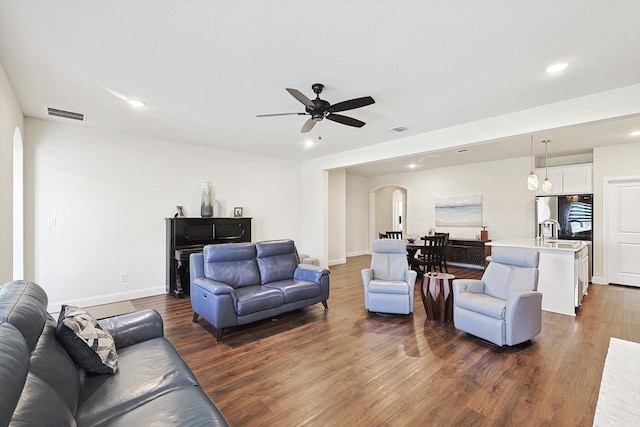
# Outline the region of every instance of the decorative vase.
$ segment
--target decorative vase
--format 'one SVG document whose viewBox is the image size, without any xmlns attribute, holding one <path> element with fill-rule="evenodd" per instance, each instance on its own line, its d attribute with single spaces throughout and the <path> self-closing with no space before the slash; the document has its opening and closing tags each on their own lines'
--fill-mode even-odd
<svg viewBox="0 0 640 427">
<path fill-rule="evenodd" d="M 209 190 L 208 184 L 204 183 L 202 188 L 201 201 L 201 217 L 206 218 L 210 218 L 213 214 L 210 195 Z"/>
</svg>

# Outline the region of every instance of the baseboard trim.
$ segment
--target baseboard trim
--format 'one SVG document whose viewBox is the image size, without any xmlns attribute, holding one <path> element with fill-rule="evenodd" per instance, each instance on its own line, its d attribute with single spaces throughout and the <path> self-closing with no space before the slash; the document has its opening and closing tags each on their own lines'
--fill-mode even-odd
<svg viewBox="0 0 640 427">
<path fill-rule="evenodd" d="M 346 264 L 346 258 L 340 258 L 342 259 L 330 260 L 329 260 L 328 264 L 329 266 L 333 265 Z"/>
<path fill-rule="evenodd" d="M 60 301 L 53 302 L 49 304 L 47 309 L 49 313 L 56 313 L 61 311 L 62 304 L 84 307 L 106 304 L 151 296 L 160 295 L 166 293 L 166 289 L 163 285 L 162 287 L 154 287 L 102 295 L 92 297 L 72 299 L 60 302 Z"/>
<path fill-rule="evenodd" d="M 346 254 L 346 258 L 351 257 L 365 255 L 369 255 L 370 253 L 366 250 L 362 251 L 360 251 L 350 252 Z"/>
<path fill-rule="evenodd" d="M 609 283 L 605 282 L 604 278 L 599 276 L 592 276 L 591 281 L 591 283 L 597 284 L 601 284 L 606 285 Z"/>
</svg>

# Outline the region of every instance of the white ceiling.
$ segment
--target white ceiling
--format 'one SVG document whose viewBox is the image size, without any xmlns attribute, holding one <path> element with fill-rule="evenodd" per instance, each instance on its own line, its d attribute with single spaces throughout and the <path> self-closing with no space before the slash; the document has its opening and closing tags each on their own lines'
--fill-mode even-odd
<svg viewBox="0 0 640 427">
<path fill-rule="evenodd" d="M 0 6 L 0 57 L 25 116 L 46 119 L 46 106 L 85 113 L 87 126 L 290 159 L 310 159 L 591 94 L 640 83 L 640 0 L 568 1 L 420 1 L 295 1 L 0 1 Z M 304 111 L 304 107 L 284 90 L 295 87 L 312 99 L 311 85 L 317 81 L 326 85 L 321 98 L 333 103 L 370 94 L 376 104 L 343 113 L 368 123 L 360 130 L 325 120 L 307 135 L 299 132 L 307 116 L 256 118 L 257 114 Z M 630 142 L 628 131 L 640 129 L 640 116 L 535 135 L 537 140 L 551 138 L 550 156 L 586 153 L 595 145 Z M 524 135 L 474 146 L 464 155 L 440 152 L 439 166 L 529 155 L 529 136 Z M 430 159 L 423 156 L 349 170 L 362 175 L 403 171 L 411 161 L 428 168 Z M 570 62 L 568 70 L 554 76 L 545 72 L 546 65 L 560 61 Z M 132 109 L 121 98 L 138 98 L 147 104 L 143 110 Z M 323 140 L 310 149 L 304 147 L 305 136 L 317 138 L 320 131 Z M 402 134 L 388 131 L 397 125 L 410 129 Z"/>
</svg>

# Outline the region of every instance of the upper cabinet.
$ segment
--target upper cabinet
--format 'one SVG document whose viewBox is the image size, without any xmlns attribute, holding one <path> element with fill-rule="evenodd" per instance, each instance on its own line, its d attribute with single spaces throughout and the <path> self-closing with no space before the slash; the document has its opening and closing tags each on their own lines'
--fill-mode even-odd
<svg viewBox="0 0 640 427">
<path fill-rule="evenodd" d="M 542 184 L 546 175 L 552 183 L 552 192 L 547 194 L 580 194 L 593 193 L 592 176 L 593 164 L 580 164 L 578 165 L 558 166 L 548 167 L 548 172 L 543 168 L 536 169 L 536 174 L 539 180 L 537 195 L 546 195 L 542 191 Z"/>
</svg>

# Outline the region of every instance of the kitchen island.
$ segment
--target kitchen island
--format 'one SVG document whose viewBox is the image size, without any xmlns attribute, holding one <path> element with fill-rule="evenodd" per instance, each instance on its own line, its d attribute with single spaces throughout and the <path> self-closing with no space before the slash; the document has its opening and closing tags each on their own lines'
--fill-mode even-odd
<svg viewBox="0 0 640 427">
<path fill-rule="evenodd" d="M 493 247 L 503 246 L 508 247 L 516 247 L 535 250 L 540 252 L 539 268 L 538 291 L 543 294 L 542 303 L 542 310 L 568 315 L 575 316 L 576 309 L 580 306 L 582 299 L 587 293 L 589 282 L 589 267 L 588 244 L 581 241 L 540 239 L 530 238 L 522 238 L 520 239 L 506 239 L 486 243 Z"/>
</svg>

